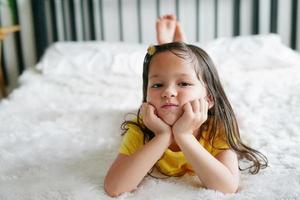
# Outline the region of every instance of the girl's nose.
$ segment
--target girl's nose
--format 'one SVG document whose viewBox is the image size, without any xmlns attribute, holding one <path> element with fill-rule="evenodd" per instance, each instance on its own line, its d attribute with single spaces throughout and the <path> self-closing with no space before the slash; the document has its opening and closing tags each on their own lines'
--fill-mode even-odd
<svg viewBox="0 0 300 200">
<path fill-rule="evenodd" d="M 175 88 L 173 87 L 167 87 L 162 93 L 162 97 L 165 98 L 176 97 L 177 96 L 177 92 Z"/>
</svg>

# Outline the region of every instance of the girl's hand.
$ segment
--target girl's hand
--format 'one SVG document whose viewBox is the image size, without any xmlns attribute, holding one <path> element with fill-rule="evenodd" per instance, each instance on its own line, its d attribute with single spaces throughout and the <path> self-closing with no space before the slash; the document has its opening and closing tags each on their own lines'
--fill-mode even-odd
<svg viewBox="0 0 300 200">
<path fill-rule="evenodd" d="M 208 102 L 204 98 L 202 99 L 197 99 L 187 103 L 183 106 L 183 113 L 181 117 L 177 120 L 173 126 L 172 130 L 175 138 L 180 135 L 187 134 L 193 134 L 193 132 L 197 129 L 207 120 L 208 112 Z"/>
<path fill-rule="evenodd" d="M 155 135 L 156 136 L 160 134 L 169 134 L 170 136 L 172 135 L 172 131 L 171 127 L 167 124 L 161 119 L 156 115 L 155 111 L 155 107 L 148 103 L 143 103 L 140 110 L 140 114 L 144 125 L 152 131 Z"/>
</svg>

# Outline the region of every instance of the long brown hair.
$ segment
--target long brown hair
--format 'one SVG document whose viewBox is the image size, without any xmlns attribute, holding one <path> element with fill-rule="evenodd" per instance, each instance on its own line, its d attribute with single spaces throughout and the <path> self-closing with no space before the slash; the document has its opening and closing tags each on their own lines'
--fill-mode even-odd
<svg viewBox="0 0 300 200">
<path fill-rule="evenodd" d="M 268 165 L 268 160 L 263 154 L 243 143 L 240 136 L 238 124 L 233 110 L 231 106 L 220 81 L 218 73 L 212 60 L 208 54 L 202 49 L 196 46 L 179 42 L 175 42 L 152 46 L 152 52 L 146 54 L 143 65 L 143 102 L 146 102 L 148 83 L 148 76 L 151 59 L 157 54 L 161 52 L 169 51 L 181 58 L 193 63 L 195 71 L 199 80 L 201 80 L 205 83 L 208 94 L 214 103 L 213 107 L 210 108 L 208 112 L 208 120 L 200 127 L 199 131 L 201 136 L 203 131 L 209 129 L 209 138 L 205 138 L 213 145 L 215 138 L 220 136 L 218 130 L 223 130 L 222 133 L 225 140 L 231 149 L 236 152 L 240 159 L 245 158 L 251 163 L 249 167 L 239 170 L 247 170 L 247 168 L 252 175 L 258 173 L 260 169 L 266 168 Z M 150 140 L 155 136 L 153 132 L 143 125 L 139 115 L 140 109 L 137 114 L 137 120 L 127 121 L 123 122 L 122 126 L 123 134 L 128 130 L 127 124 L 130 124 L 138 126 L 144 134 L 144 143 L 149 140 Z"/>
</svg>

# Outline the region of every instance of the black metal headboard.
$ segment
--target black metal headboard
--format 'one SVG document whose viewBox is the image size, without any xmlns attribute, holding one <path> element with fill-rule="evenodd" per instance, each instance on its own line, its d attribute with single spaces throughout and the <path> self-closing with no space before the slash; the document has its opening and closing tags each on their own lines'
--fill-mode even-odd
<svg viewBox="0 0 300 200">
<path fill-rule="evenodd" d="M 6 39 L 1 51 L 2 57 L 1 64 L 6 84 L 10 90 L 17 86 L 17 77 L 28 67 L 33 66 L 41 57 L 48 46 L 52 43 L 58 41 L 83 41 L 90 40 L 119 41 L 141 43 L 155 43 L 155 34 L 154 25 L 157 17 L 167 13 L 174 13 L 182 23 L 190 42 L 206 42 L 219 37 L 230 37 L 240 35 L 278 33 L 285 44 L 293 49 L 300 50 L 300 30 L 299 23 L 300 19 L 299 12 L 300 8 L 299 0 L 243 0 L 129 0 L 39 0 L 23 1 L 11 0 L 16 17 L 11 24 L 21 24 L 21 31 Z M 7 16 L 0 16 L 0 25 L 9 25 Z M 24 9 L 22 4 L 27 4 Z"/>
<path fill-rule="evenodd" d="M 82 40 L 106 40 L 105 24 L 110 22 L 109 18 L 105 20 L 103 14 L 106 9 L 110 9 L 116 11 L 118 20 L 117 26 L 118 36 L 115 40 L 125 41 L 124 36 L 125 31 L 128 31 L 124 25 L 124 13 L 127 12 L 126 5 L 130 3 L 134 5 L 134 10 L 136 18 L 130 19 L 137 24 L 137 42 L 143 43 L 145 38 L 142 32 L 144 16 L 143 18 L 143 8 L 147 7 L 148 2 L 153 2 L 154 6 L 156 17 L 161 15 L 167 5 L 167 1 L 159 0 L 79 0 L 32 0 L 32 8 L 33 12 L 36 42 L 37 57 L 40 58 L 47 46 L 51 43 L 60 40 L 69 40 L 76 41 L 79 39 L 77 31 L 80 25 L 84 30 Z M 219 37 L 219 29 L 218 25 L 222 19 L 218 16 L 222 9 L 219 4 L 226 2 L 231 3 L 232 9 L 232 31 L 231 36 L 236 36 L 241 34 L 241 18 L 243 15 L 241 7 L 241 0 L 189 0 L 170 0 L 173 6 L 170 10 L 178 16 L 179 20 L 183 4 L 193 4 L 193 12 L 195 13 L 194 26 L 195 36 L 194 41 L 199 41 L 199 32 L 204 26 L 199 21 L 201 13 L 200 6 L 204 6 L 204 3 L 213 5 L 214 19 L 209 23 L 214 23 L 214 38 Z M 249 22 L 251 25 L 251 31 L 247 34 L 260 34 L 261 6 L 261 2 L 266 0 L 252 0 L 249 8 L 251 15 Z M 297 32 L 298 0 L 292 0 L 291 5 L 290 22 L 291 26 L 289 44 L 291 48 L 296 49 L 297 41 Z M 269 13 L 269 23 L 268 32 L 273 33 L 278 33 L 278 18 L 279 0 L 270 0 Z M 100 35 L 100 37 L 96 38 L 96 32 L 97 28 Z M 64 35 L 59 39 L 59 30 Z M 80 8 L 76 15 L 76 6 Z M 62 12 L 59 20 L 58 11 Z M 98 13 L 95 12 L 95 7 L 98 7 Z M 77 23 L 80 19 L 81 24 Z M 96 28 L 97 22 L 99 26 Z"/>
</svg>

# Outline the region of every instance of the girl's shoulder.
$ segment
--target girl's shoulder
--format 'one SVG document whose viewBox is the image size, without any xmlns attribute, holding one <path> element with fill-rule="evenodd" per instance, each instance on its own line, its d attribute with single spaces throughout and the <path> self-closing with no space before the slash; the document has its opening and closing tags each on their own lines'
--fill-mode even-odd
<svg viewBox="0 0 300 200">
<path fill-rule="evenodd" d="M 144 135 L 142 130 L 144 126 L 141 121 L 141 119 L 138 123 L 138 118 L 136 117 L 131 120 L 128 120 L 124 122 L 125 126 L 124 125 L 126 132 L 125 130 L 125 135 L 131 134 L 139 136 L 143 136 Z"/>
<path fill-rule="evenodd" d="M 136 124 L 131 122 L 132 121 L 125 121 L 127 122 L 125 126 L 126 129 L 124 137 L 120 147 L 119 152 L 120 153 L 127 155 L 131 155 L 133 153 L 143 145 L 144 137 L 143 133 L 139 127 L 137 123 Z"/>
<path fill-rule="evenodd" d="M 214 156 L 218 155 L 218 154 L 224 150 L 229 149 L 230 147 L 227 141 L 225 132 L 224 131 L 225 129 L 221 127 L 213 127 L 213 124 L 211 120 L 210 122 L 208 122 L 207 126 L 201 133 L 201 137 L 199 141 L 204 147 L 209 152 Z"/>
<path fill-rule="evenodd" d="M 204 127 L 201 134 L 203 139 L 212 144 L 220 143 L 226 143 L 227 140 L 226 135 L 225 129 L 224 125 L 220 125 L 220 123 L 217 127 L 213 127 L 215 126 L 214 121 L 213 119 L 209 119 L 209 120 L 206 125 L 206 127 Z"/>
<path fill-rule="evenodd" d="M 139 127 L 144 127 L 142 120 L 142 119 L 136 116 L 133 117 L 125 121 L 124 124 L 125 122 L 127 126 L 130 127 L 136 126 Z"/>
</svg>

